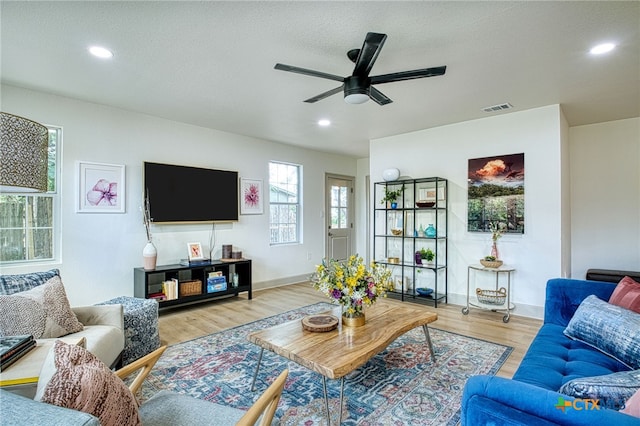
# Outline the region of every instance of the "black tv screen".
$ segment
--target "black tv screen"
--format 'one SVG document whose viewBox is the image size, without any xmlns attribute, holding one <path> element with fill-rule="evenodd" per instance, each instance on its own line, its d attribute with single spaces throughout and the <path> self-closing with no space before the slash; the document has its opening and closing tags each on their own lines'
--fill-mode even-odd
<svg viewBox="0 0 640 426">
<path fill-rule="evenodd" d="M 149 201 L 150 217 L 154 223 L 183 222 L 238 221 L 238 172 L 148 162 L 144 162 L 144 174 L 143 181 L 144 189 Z"/>
</svg>

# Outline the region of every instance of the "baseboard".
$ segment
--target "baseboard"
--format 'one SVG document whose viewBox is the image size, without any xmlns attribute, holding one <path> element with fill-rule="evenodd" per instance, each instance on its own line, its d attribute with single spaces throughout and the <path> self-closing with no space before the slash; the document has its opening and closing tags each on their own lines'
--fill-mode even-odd
<svg viewBox="0 0 640 426">
<path fill-rule="evenodd" d="M 309 274 L 287 277 L 274 280 L 255 282 L 252 283 L 252 290 L 257 291 L 272 288 L 280 287 L 295 284 L 301 283 L 309 281 Z"/>
</svg>

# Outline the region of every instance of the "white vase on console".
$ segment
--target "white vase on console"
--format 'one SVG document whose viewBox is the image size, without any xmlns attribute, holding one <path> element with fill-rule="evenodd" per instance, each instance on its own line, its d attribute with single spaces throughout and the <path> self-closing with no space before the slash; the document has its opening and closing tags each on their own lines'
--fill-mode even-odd
<svg viewBox="0 0 640 426">
<path fill-rule="evenodd" d="M 150 239 L 145 246 L 143 250 L 144 270 L 155 270 L 156 266 L 157 256 L 157 249 Z"/>
</svg>

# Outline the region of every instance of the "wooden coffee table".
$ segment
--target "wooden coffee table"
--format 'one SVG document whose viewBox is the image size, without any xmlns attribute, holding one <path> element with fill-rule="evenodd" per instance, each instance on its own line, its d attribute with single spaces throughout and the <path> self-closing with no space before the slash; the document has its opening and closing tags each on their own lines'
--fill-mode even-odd
<svg viewBox="0 0 640 426">
<path fill-rule="evenodd" d="M 264 350 L 266 349 L 280 355 L 322 375 L 327 418 L 330 423 L 326 379 L 341 379 L 340 392 L 340 423 L 342 419 L 344 376 L 358 368 L 384 349 L 401 335 L 417 327 L 422 326 L 431 356 L 435 360 L 435 356 L 427 325 L 437 320 L 437 314 L 416 306 L 380 301 L 366 310 L 366 325 L 359 327 L 344 327 L 340 323 L 337 329 L 327 332 L 312 332 L 304 330 L 299 319 L 249 334 L 247 340 L 261 347 L 261 350 L 252 383 L 253 390 Z M 328 312 L 340 318 L 341 307 L 337 307 Z"/>
</svg>

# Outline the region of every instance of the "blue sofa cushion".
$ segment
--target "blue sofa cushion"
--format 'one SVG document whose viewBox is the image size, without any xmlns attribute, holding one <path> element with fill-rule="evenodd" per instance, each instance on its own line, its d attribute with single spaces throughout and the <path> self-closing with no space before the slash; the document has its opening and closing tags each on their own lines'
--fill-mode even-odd
<svg viewBox="0 0 640 426">
<path fill-rule="evenodd" d="M 583 342 L 619 360 L 633 369 L 640 369 L 640 314 L 603 301 L 594 295 L 590 295 L 582 302 L 564 331 L 565 335 Z"/>
<path fill-rule="evenodd" d="M 0 295 L 8 295 L 32 289 L 43 284 L 53 277 L 61 275 L 60 274 L 58 269 L 53 269 L 48 271 L 24 274 L 8 275 L 0 275 Z"/>
<path fill-rule="evenodd" d="M 564 384 L 559 390 L 560 393 L 582 399 L 598 399 L 601 407 L 610 408 L 614 410 L 619 410 L 623 408 L 626 402 L 640 387 L 640 370 L 621 372 L 613 373 L 608 375 L 582 378 L 572 380 Z"/>
<path fill-rule="evenodd" d="M 565 383 L 576 378 L 605 375 L 621 371 L 630 371 L 627 366 L 582 342 L 568 338 L 562 333 L 565 327 L 554 324 L 544 324 L 532 342 L 513 378 L 518 381 L 531 384 L 547 390 L 556 391 Z"/>
</svg>

